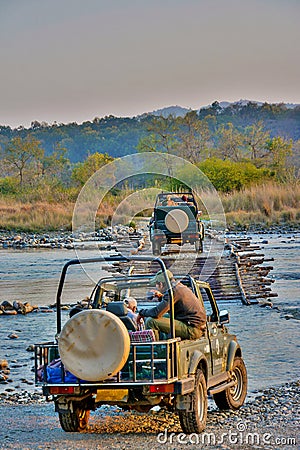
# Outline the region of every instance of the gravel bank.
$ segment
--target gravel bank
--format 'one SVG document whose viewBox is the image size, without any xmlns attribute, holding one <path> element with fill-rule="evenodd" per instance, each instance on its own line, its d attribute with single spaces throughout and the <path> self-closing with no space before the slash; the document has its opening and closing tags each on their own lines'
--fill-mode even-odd
<svg viewBox="0 0 300 450">
<path fill-rule="evenodd" d="M 148 414 L 126 412 L 114 407 L 104 406 L 91 415 L 89 431 L 84 433 L 65 433 L 61 429 L 52 403 L 47 405 L 39 394 L 24 394 L 0 395 L 0 421 L 2 425 L 0 433 L 0 449 L 37 449 L 41 448 L 62 449 L 161 449 L 181 449 L 186 447 L 190 449 L 208 448 L 223 449 L 250 449 L 254 448 L 273 449 L 298 449 L 300 444 L 300 419 L 299 396 L 300 380 L 275 388 L 271 388 L 255 393 L 255 398 L 249 400 L 240 411 L 221 412 L 214 407 L 214 403 L 210 400 L 207 428 L 201 435 L 182 435 L 177 415 L 164 410 L 152 411 Z"/>
<path fill-rule="evenodd" d="M 111 229 L 102 229 L 104 230 L 99 230 L 93 233 L 81 233 L 79 236 L 75 236 L 71 233 L 65 232 L 55 232 L 31 234 L 32 233 L 17 233 L 0 231 L 0 248 L 17 248 L 21 249 L 30 248 L 62 248 L 73 249 L 75 243 L 79 243 L 86 240 L 93 241 L 113 241 L 114 237 L 114 234 Z"/>
</svg>

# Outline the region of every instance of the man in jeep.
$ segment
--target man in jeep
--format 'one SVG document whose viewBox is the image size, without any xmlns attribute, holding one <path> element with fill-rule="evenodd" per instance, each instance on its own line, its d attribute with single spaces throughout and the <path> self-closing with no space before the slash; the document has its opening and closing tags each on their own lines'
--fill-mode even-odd
<svg viewBox="0 0 300 450">
<path fill-rule="evenodd" d="M 184 339 L 198 339 L 204 334 L 206 327 L 206 313 L 204 308 L 201 304 L 199 300 L 189 288 L 181 283 L 175 280 L 171 271 L 167 270 L 166 273 L 170 281 L 174 297 L 174 314 L 175 336 Z M 155 283 L 158 294 L 161 299 L 158 305 L 149 309 L 141 309 L 137 319 L 138 323 L 144 317 L 146 328 L 153 330 L 157 340 L 159 340 L 159 332 L 170 334 L 170 319 L 164 316 L 169 310 L 169 301 L 166 294 L 168 289 L 165 277 L 161 270 L 159 271 L 152 280 L 153 284 Z"/>
</svg>

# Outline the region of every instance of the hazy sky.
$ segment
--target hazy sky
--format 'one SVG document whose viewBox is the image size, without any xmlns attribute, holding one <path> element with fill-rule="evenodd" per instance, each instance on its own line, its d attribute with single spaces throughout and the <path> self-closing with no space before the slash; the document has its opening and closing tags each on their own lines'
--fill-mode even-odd
<svg viewBox="0 0 300 450">
<path fill-rule="evenodd" d="M 21 125 L 28 127 L 32 120 L 68 123 L 74 121 L 78 123 L 111 114 L 118 116 L 132 116 L 170 105 L 178 105 L 195 109 L 216 101 L 235 101 L 242 98 L 260 101 L 300 103 L 300 61 L 299 54 L 300 32 L 300 0 L 0 0 L 0 124 L 15 127 Z"/>
</svg>

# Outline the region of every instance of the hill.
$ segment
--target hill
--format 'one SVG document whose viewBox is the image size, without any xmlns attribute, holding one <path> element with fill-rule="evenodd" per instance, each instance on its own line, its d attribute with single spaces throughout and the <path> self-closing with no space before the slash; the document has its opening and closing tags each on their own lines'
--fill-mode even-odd
<svg viewBox="0 0 300 450">
<path fill-rule="evenodd" d="M 167 117 L 171 115 L 177 121 L 191 110 L 178 106 L 172 106 L 131 118 L 123 117 L 107 116 L 103 118 L 98 118 L 78 124 L 76 122 L 65 124 L 50 124 L 42 122 L 33 121 L 28 129 L 21 127 L 12 130 L 9 126 L 0 126 L 0 144 L 3 148 L 13 137 L 19 136 L 23 138 L 30 135 L 41 141 L 43 147 L 48 155 L 52 154 L 57 145 L 67 149 L 67 155 L 73 163 L 83 161 L 88 155 L 96 152 L 107 153 L 113 157 L 121 157 L 135 152 L 139 140 L 146 135 L 152 119 L 156 116 Z M 199 109 L 198 114 L 199 121 L 209 116 L 215 117 L 215 128 L 223 124 L 231 123 L 238 129 L 242 129 L 259 121 L 263 123 L 265 130 L 270 132 L 271 137 L 280 136 L 296 141 L 300 140 L 300 105 L 259 103 L 246 100 L 233 103 L 215 102 L 211 105 Z"/>
<path fill-rule="evenodd" d="M 175 106 L 171 106 L 156 110 L 153 111 L 148 113 L 143 114 L 141 117 L 143 117 L 151 115 L 156 116 L 160 116 L 166 118 L 171 115 L 176 118 L 177 117 L 184 117 L 190 110 L 191 112 L 191 108 L 185 108 L 177 105 Z"/>
</svg>

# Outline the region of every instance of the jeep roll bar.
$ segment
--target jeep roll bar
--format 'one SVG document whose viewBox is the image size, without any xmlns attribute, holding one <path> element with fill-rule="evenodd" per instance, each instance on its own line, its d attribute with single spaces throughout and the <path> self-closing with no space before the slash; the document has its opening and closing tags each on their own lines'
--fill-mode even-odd
<svg viewBox="0 0 300 450">
<path fill-rule="evenodd" d="M 175 338 L 174 310 L 174 297 L 173 292 L 170 281 L 166 273 L 166 267 L 164 262 L 160 258 L 148 256 L 132 256 L 114 255 L 109 256 L 100 256 L 93 258 L 84 258 L 80 259 L 78 258 L 70 260 L 64 265 L 61 274 L 57 291 L 56 299 L 57 319 L 57 334 L 61 332 L 61 300 L 63 288 L 68 268 L 74 265 L 81 265 L 93 263 L 104 262 L 112 263 L 113 262 L 119 262 L 142 261 L 146 262 L 153 261 L 158 263 L 165 277 L 167 287 L 170 292 L 170 330 L 171 338 Z"/>
</svg>

